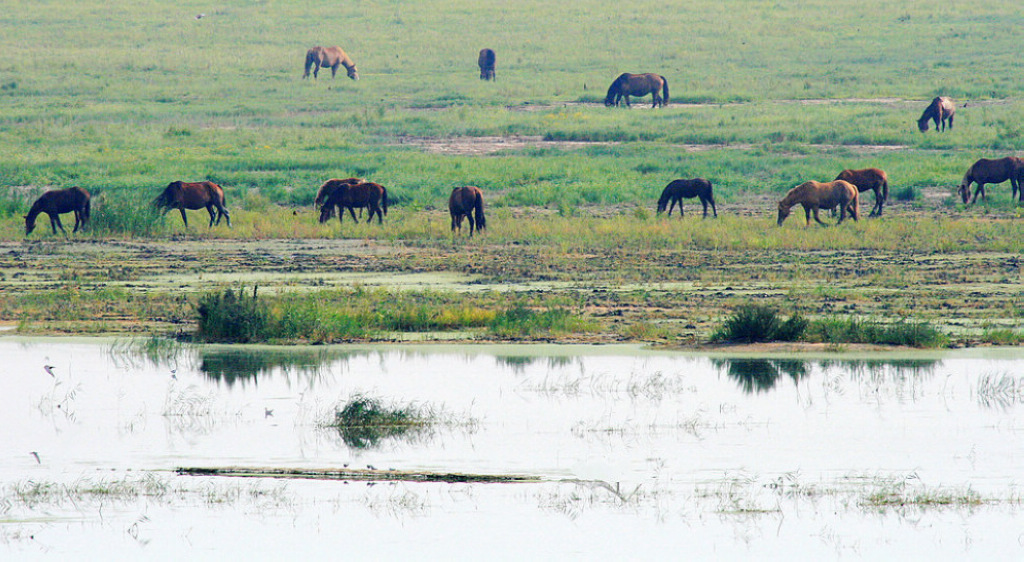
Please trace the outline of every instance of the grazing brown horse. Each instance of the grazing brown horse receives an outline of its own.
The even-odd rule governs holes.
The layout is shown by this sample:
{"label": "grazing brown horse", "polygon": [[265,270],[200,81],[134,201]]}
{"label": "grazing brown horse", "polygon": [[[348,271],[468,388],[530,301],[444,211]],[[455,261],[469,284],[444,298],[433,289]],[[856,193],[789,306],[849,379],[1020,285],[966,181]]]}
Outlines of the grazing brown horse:
{"label": "grazing brown horse", "polygon": [[226,219],[227,225],[231,226],[230,216],[225,206],[225,196],[222,187],[210,181],[196,182],[173,181],[164,190],[152,203],[157,207],[162,209],[165,213],[171,209],[179,209],[185,226],[188,227],[186,210],[196,210],[206,208],[210,216],[209,227],[213,226],[216,218],[216,224],[220,224],[222,218]]}
{"label": "grazing brown horse", "polygon": [[664,76],[649,73],[645,74],[635,74],[623,73],[612,83],[608,91],[604,102],[606,106],[615,106],[619,105],[620,100],[624,99],[626,106],[630,106],[629,96],[639,96],[652,95],[653,107],[664,106],[669,103],[669,91],[667,80]]}
{"label": "grazing brown horse", "polygon": [[480,80],[495,80],[496,78],[495,70],[496,66],[496,56],[494,50],[487,48],[485,48],[480,50],[478,58],[478,65],[480,69]]}
{"label": "grazing brown horse", "polygon": [[449,199],[449,207],[451,218],[451,228],[454,234],[457,228],[461,233],[462,222],[464,218],[469,218],[470,236],[472,237],[475,225],[476,230],[481,231],[487,227],[484,212],[484,203],[481,190],[474,186],[454,187]]}
{"label": "grazing brown horse", "polygon": [[848,169],[842,171],[835,179],[847,181],[857,187],[860,192],[871,190],[874,191],[875,199],[875,204],[869,216],[881,216],[884,204],[888,196],[888,186],[887,175],[883,170],[875,168],[868,168],[856,170]]}
{"label": "grazing brown horse", "polygon": [[387,189],[380,185],[372,182],[363,182],[352,185],[338,185],[335,189],[327,198],[321,210],[319,222],[324,224],[331,218],[333,207],[338,207],[339,222],[343,222],[344,210],[348,209],[354,221],[358,222],[355,215],[354,208],[367,208],[369,213],[367,222],[371,222],[376,214],[381,225],[383,215],[387,214],[388,202]]}
{"label": "grazing brown horse", "polygon": [[971,204],[975,203],[980,193],[982,199],[986,198],[984,187],[985,183],[1001,183],[1009,179],[1012,187],[1011,200],[1019,196],[1019,201],[1024,202],[1024,191],[1021,184],[1024,179],[1024,159],[1015,157],[1007,157],[999,159],[980,159],[971,166],[964,176],[958,190],[963,202],[967,204],[970,197],[970,186],[972,182],[977,184]]}
{"label": "grazing brown horse", "polygon": [[657,209],[658,213],[664,212],[667,205],[669,217],[677,202],[679,206],[679,217],[683,218],[683,210],[682,199],[699,197],[703,207],[703,215],[706,219],[709,202],[714,213],[714,217],[718,218],[713,195],[711,182],[703,178],[695,178],[693,179],[678,179],[671,182],[665,187],[658,201]]}
{"label": "grazing brown horse", "polygon": [[[314,210],[320,210],[333,192],[340,187],[359,184],[364,182],[365,180],[353,177],[344,179],[331,179],[326,181],[318,190],[314,201]],[[328,218],[332,218],[334,209],[333,206],[328,211]]]}
{"label": "grazing brown horse", "polygon": [[25,235],[29,235],[34,229],[37,216],[41,213],[45,213],[49,216],[53,233],[56,234],[58,227],[65,235],[67,234],[58,216],[63,213],[73,212],[75,217],[75,225],[73,233],[84,227],[90,216],[90,194],[84,189],[78,186],[60,190],[53,190],[43,193],[33,204],[25,218]]}
{"label": "grazing brown horse", "polygon": [[948,119],[948,124],[950,131],[953,127],[955,110],[955,106],[952,100],[947,97],[935,97],[917,121],[920,132],[925,132],[929,129],[928,120],[934,120],[936,131],[940,131],[945,130]]}
{"label": "grazing brown horse", "polygon": [[842,180],[836,180],[828,183],[808,181],[790,190],[784,198],[778,203],[778,216],[777,223],[780,227],[790,212],[792,207],[798,204],[802,205],[805,211],[806,225],[809,225],[812,211],[814,218],[820,225],[828,226],[820,220],[818,215],[819,209],[829,209],[838,205],[840,209],[840,216],[837,224],[841,224],[847,211],[854,220],[858,220],[859,208],[859,191],[854,185]]}
{"label": "grazing brown horse", "polygon": [[333,79],[339,66],[344,66],[347,72],[348,77],[354,80],[358,80],[358,76],[356,66],[349,56],[338,46],[326,47],[316,46],[308,50],[305,62],[305,70],[303,78],[307,78],[310,73],[310,69],[313,68],[313,76],[315,80],[318,76],[319,69],[328,67],[331,68]]}

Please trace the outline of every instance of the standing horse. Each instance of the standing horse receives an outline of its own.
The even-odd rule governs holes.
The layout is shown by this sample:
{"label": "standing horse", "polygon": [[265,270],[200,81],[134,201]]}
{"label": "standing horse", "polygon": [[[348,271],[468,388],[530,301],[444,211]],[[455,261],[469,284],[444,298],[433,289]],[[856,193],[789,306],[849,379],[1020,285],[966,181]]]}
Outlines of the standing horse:
{"label": "standing horse", "polygon": [[334,78],[339,65],[345,67],[348,77],[354,80],[358,80],[358,76],[356,66],[349,56],[338,46],[326,47],[316,46],[308,50],[305,62],[305,70],[303,78],[309,77],[311,66],[313,69],[313,76],[315,80],[318,76],[319,69],[327,67],[331,68],[332,74],[332,78]]}
{"label": "standing horse", "polygon": [[920,132],[925,132],[929,129],[928,120],[934,120],[936,131],[940,131],[945,130],[948,119],[948,124],[950,131],[953,127],[953,123],[955,111],[955,106],[952,100],[947,97],[935,97],[917,121]]}
{"label": "standing horse", "polygon": [[478,58],[478,65],[480,69],[480,80],[495,80],[496,78],[495,70],[496,66],[496,56],[494,50],[487,48],[485,48],[480,50]]}
{"label": "standing horse", "polygon": [[153,201],[153,205],[163,210],[165,213],[171,209],[179,209],[185,226],[188,227],[186,210],[196,210],[206,208],[210,216],[209,226],[213,227],[215,219],[218,226],[222,218],[226,219],[227,225],[231,226],[229,213],[225,207],[225,196],[222,187],[215,183],[209,181],[197,182],[189,182],[175,181],[170,183],[158,197]]}
{"label": "standing horse", "polygon": [[78,186],[60,190],[53,190],[43,193],[33,204],[25,218],[25,235],[29,235],[34,229],[37,216],[41,213],[45,213],[49,216],[53,233],[56,234],[58,227],[66,236],[67,234],[60,220],[59,215],[64,213],[73,212],[75,217],[74,233],[85,226],[90,216],[90,194],[84,189]]}
{"label": "standing horse", "polygon": [[859,208],[859,191],[854,185],[842,180],[836,180],[832,182],[825,183],[814,181],[808,181],[790,190],[784,198],[778,203],[778,214],[777,225],[781,226],[790,213],[792,207],[798,204],[804,206],[806,223],[809,226],[812,211],[815,220],[823,226],[828,226],[821,221],[818,215],[819,209],[829,209],[838,205],[840,209],[840,216],[837,224],[841,224],[847,211],[854,220],[858,220]]}
{"label": "standing horse", "polygon": [[624,97],[626,107],[630,106],[629,96],[639,96],[652,95],[653,104],[652,108],[669,104],[669,91],[667,80],[664,76],[649,73],[645,74],[636,74],[622,73],[610,86],[604,102],[606,106],[617,106]]}
{"label": "standing horse", "polygon": [[987,183],[1001,183],[1009,179],[1012,187],[1011,200],[1015,199],[1019,191],[1019,201],[1024,202],[1024,191],[1021,184],[1024,179],[1024,159],[1015,157],[1006,157],[999,159],[980,159],[973,164],[965,174],[958,190],[964,204],[967,204],[970,197],[970,186],[972,182],[977,184],[971,204],[975,203],[980,193],[982,199],[987,197],[983,186]]}
{"label": "standing horse", "polygon": [[874,168],[856,170],[848,169],[842,171],[835,179],[838,180],[843,180],[852,184],[857,187],[860,192],[870,190],[874,191],[875,199],[875,204],[869,216],[881,216],[884,203],[887,199],[888,195],[888,186],[887,175],[883,170]]}
{"label": "standing horse", "polygon": [[382,216],[387,214],[388,202],[387,189],[380,185],[372,182],[363,182],[352,185],[339,185],[327,198],[321,210],[319,222],[326,223],[330,218],[334,207],[338,207],[339,222],[343,222],[344,210],[348,209],[354,221],[358,222],[355,215],[354,208],[360,208],[364,207],[368,209],[369,215],[367,222],[371,222],[376,213],[379,224],[382,224]]}
{"label": "standing horse", "polygon": [[679,217],[683,218],[683,210],[682,199],[699,197],[703,207],[703,215],[706,219],[709,202],[714,213],[714,217],[717,218],[717,212],[713,196],[711,182],[703,178],[696,178],[692,179],[678,179],[671,182],[665,187],[658,201],[657,210],[659,214],[665,211],[667,204],[669,217],[677,202],[679,206]]}
{"label": "standing horse", "polygon": [[[318,190],[314,200],[314,210],[320,210],[334,191],[340,187],[359,184],[365,181],[360,178],[352,178],[342,179],[328,179]],[[328,211],[328,218],[332,217],[334,208],[332,206]]]}
{"label": "standing horse", "polygon": [[453,234],[457,229],[461,232],[463,218],[469,218],[470,237],[472,237],[475,225],[476,230],[481,231],[485,229],[486,223],[484,212],[484,203],[481,190],[474,186],[454,187],[449,199],[449,209],[451,217],[451,227]]}

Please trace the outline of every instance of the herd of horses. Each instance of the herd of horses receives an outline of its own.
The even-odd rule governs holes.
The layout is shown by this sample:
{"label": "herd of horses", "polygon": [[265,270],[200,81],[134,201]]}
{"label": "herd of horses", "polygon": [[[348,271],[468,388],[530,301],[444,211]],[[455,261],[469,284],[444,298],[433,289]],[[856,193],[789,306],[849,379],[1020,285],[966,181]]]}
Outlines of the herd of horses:
{"label": "herd of horses", "polygon": [[[790,190],[778,204],[777,223],[780,227],[796,205],[804,207],[806,224],[810,224],[811,217],[824,226],[818,214],[821,209],[839,211],[839,224],[848,215],[856,221],[859,217],[859,193],[874,191],[875,200],[870,216],[881,216],[890,189],[886,173],[876,167],[858,170],[844,170],[831,182],[807,181]],[[346,209],[354,221],[358,221],[354,210],[367,209],[369,223],[376,217],[380,225],[388,210],[388,193],[384,186],[358,178],[329,179],[319,189],[314,199],[314,208],[319,210],[319,223],[327,223],[336,210],[341,223]],[[173,181],[153,201],[154,206],[165,213],[173,209],[179,210],[186,229],[188,225],[186,210],[208,210],[210,228],[224,220],[231,226],[223,188],[212,181],[192,182]],[[979,159],[966,172],[957,190],[964,204],[974,204],[979,197],[986,199],[985,185],[1011,181],[1011,198],[1024,202],[1024,158],[1006,157],[999,159]],[[48,214],[54,235],[58,228],[67,235],[60,220],[60,214],[75,213],[74,233],[85,227],[90,217],[90,194],[79,186],[66,189],[47,191],[34,202],[25,218],[25,235],[34,231],[37,215]],[[652,95],[652,107],[665,106],[669,101],[668,79],[660,75],[623,73],[612,82],[604,101],[606,106],[630,105],[630,97]],[[683,199],[699,198],[706,219],[709,205],[715,218],[717,214],[711,182],[703,178],[673,180],[665,187],[657,203],[657,212],[670,216],[678,204],[679,216],[683,216]],[[486,228],[483,193],[474,185],[453,188],[448,202],[452,233],[461,232],[463,221],[468,219],[469,236]],[[315,80],[321,68],[330,68],[334,78],[339,66],[345,68],[349,78],[359,80],[355,62],[340,48],[316,46],[307,51],[303,79],[312,74]],[[955,105],[949,97],[933,98],[918,120],[919,131],[929,131],[929,121],[933,122],[938,132],[953,128]],[[492,49],[484,48],[477,55],[481,80],[495,80],[496,55]],[[976,185],[972,197],[971,184]]]}

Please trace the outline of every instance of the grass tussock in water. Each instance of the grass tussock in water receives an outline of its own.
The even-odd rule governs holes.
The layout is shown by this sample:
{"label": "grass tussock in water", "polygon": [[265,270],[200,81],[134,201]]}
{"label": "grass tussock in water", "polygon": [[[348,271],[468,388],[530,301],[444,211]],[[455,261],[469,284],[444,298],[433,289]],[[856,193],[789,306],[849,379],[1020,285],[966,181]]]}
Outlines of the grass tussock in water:
{"label": "grass tussock in water", "polygon": [[439,425],[454,425],[458,424],[454,417],[434,408],[412,404],[401,405],[395,404],[385,404],[382,400],[357,394],[335,412],[333,418],[325,425],[337,429],[346,445],[357,450],[377,447],[385,440],[394,438],[413,439],[425,435]]}

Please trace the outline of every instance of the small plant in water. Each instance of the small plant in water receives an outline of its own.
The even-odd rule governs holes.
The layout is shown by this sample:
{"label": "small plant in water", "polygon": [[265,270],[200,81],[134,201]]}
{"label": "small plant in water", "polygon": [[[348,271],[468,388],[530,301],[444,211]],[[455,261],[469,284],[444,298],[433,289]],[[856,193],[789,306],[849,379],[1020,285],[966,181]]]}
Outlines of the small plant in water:
{"label": "small plant in water", "polygon": [[431,408],[412,405],[385,405],[381,400],[356,394],[341,408],[335,411],[333,419],[325,425],[337,429],[346,445],[358,449],[374,448],[386,439],[399,437],[409,439],[421,436],[439,424],[456,425],[454,418]]}

